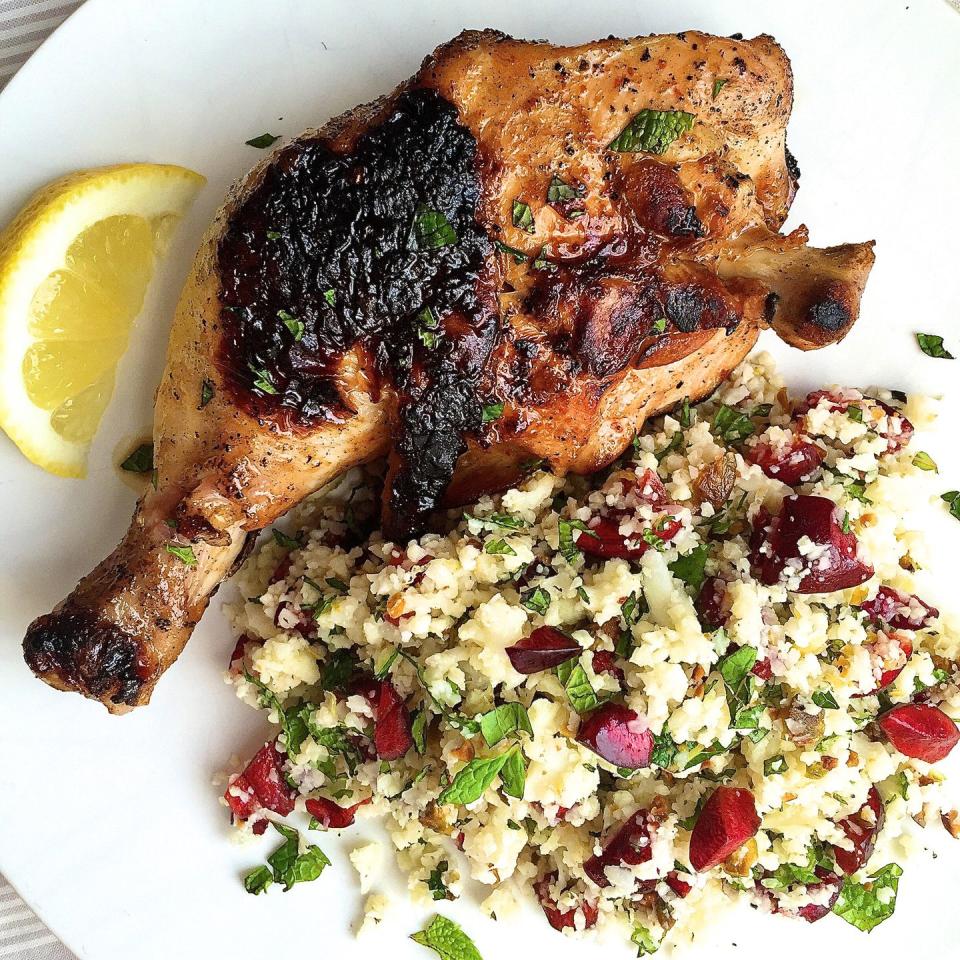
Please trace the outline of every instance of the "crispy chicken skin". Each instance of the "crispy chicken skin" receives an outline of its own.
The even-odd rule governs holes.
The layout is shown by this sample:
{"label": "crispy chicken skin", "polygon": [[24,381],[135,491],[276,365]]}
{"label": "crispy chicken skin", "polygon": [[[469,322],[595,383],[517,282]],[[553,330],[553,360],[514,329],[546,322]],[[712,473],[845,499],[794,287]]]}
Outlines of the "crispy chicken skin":
{"label": "crispy chicken skin", "polygon": [[[793,96],[789,61],[771,37],[735,41],[694,32],[564,47],[520,41],[486,31],[465,33],[429,56],[418,74],[392,94],[332,121],[274,152],[234,189],[202,243],[176,312],[154,419],[158,487],[142,497],[124,541],[55,610],[32,623],[24,642],[25,660],[46,683],[100,700],[115,714],[147,702],[160,675],[175,661],[221,580],[239,563],[256,532],[352,465],[388,457],[382,521],[388,535],[401,539],[426,527],[432,510],[508,486],[540,459],[556,473],[595,471],[617,458],[647,417],[708,394],[748,352],[765,326],[801,350],[841,340],[854,321],[873,256],[870,243],[818,249],[807,246],[806,228],[780,235],[799,175],[784,139]],[[669,112],[670,136],[636,145],[617,138],[643,110]],[[191,547],[197,562],[186,562],[168,548]]]}

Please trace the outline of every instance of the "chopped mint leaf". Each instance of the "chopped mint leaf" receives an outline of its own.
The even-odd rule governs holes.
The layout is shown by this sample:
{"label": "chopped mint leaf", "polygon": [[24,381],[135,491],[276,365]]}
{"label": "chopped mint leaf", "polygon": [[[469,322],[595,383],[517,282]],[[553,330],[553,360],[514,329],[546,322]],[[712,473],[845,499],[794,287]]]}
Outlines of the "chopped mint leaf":
{"label": "chopped mint leaf", "polygon": [[687,429],[693,424],[693,418],[690,401],[688,397],[685,397],[682,402],[679,420],[682,429]]}
{"label": "chopped mint leaf", "polygon": [[399,650],[393,649],[379,664],[375,666],[374,673],[375,680],[382,680],[387,677],[394,662],[399,658]]}
{"label": "chopped mint leaf", "polygon": [[444,214],[440,211],[431,209],[422,204],[418,208],[415,215],[414,228],[417,241],[419,246],[426,249],[436,249],[456,244],[458,239],[456,232]]}
{"label": "chopped mint leaf", "polygon": [[918,451],[912,459],[912,465],[923,471],[938,472],[937,464],[929,454],[923,451]]}
{"label": "chopped mint leaf", "polygon": [[165,544],[166,551],[176,557],[189,566],[196,565],[197,559],[191,546],[179,546],[171,544]]}
{"label": "chopped mint leaf", "polygon": [[781,755],[768,758],[764,761],[763,770],[765,776],[784,773],[788,767],[785,757]]}
{"label": "chopped mint leaf", "polygon": [[575,200],[579,195],[578,191],[573,187],[564,182],[559,176],[554,175],[548,188],[547,195],[547,202],[551,204]]}
{"label": "chopped mint leaf", "polygon": [[480,717],[480,730],[488,746],[493,747],[514,733],[525,732],[531,736],[533,732],[526,708],[520,702],[508,702],[496,707]]}
{"label": "chopped mint leaf", "polygon": [[550,606],[551,600],[550,594],[543,587],[539,587],[521,593],[521,603],[525,608],[541,615],[545,615]]}
{"label": "chopped mint leaf", "polygon": [[265,393],[272,395],[276,395],[278,391],[271,381],[269,372],[264,369],[259,369],[248,363],[249,368],[255,376],[253,386]]}
{"label": "chopped mint leaf", "polygon": [[521,519],[510,514],[494,513],[483,517],[478,517],[467,514],[464,515],[466,519],[491,526],[514,530],[522,529],[526,527],[526,523]]}
{"label": "chopped mint leaf", "polygon": [[838,704],[832,693],[828,691],[817,691],[812,696],[813,703],[823,709],[839,709]]}
{"label": "chopped mint leaf", "polygon": [[206,379],[202,382],[199,409],[203,409],[213,398],[215,394],[215,387],[213,381]]}
{"label": "chopped mint leaf", "polygon": [[718,664],[718,669],[724,681],[730,714],[736,718],[740,708],[748,702],[752,694],[753,687],[751,670],[757,660],[757,650],[749,646],[741,646],[720,660]]}
{"label": "chopped mint leaf", "polygon": [[723,403],[715,414],[712,426],[720,439],[728,443],[741,441],[755,433],[755,426],[747,415]]}
{"label": "chopped mint leaf", "polygon": [[282,233],[278,231],[272,230],[267,230],[266,235],[267,239],[272,240],[276,240],[282,238]]}
{"label": "chopped mint leaf", "polygon": [[332,652],[323,666],[321,685],[323,690],[336,693],[346,690],[358,664],[355,654],[349,649],[339,649]]}
{"label": "chopped mint leaf", "polygon": [[864,932],[868,932],[891,916],[895,910],[899,879],[902,875],[902,869],[897,863],[889,863],[871,876],[868,883],[859,883],[845,877],[839,898],[833,908],[834,913]]}
{"label": "chopped mint leaf", "polygon": [[918,344],[923,353],[933,358],[952,359],[956,358],[944,348],[943,336],[923,333],[916,333],[916,339]]}
{"label": "chopped mint leaf", "polygon": [[572,660],[558,666],[557,671],[571,704],[578,714],[588,713],[601,703],[585,671],[576,660]]}
{"label": "chopped mint leaf", "polygon": [[662,731],[659,735],[654,735],[654,747],[651,756],[651,764],[666,769],[673,763],[677,753],[677,746],[672,737],[669,731],[665,725]]}
{"label": "chopped mint leaf", "polygon": [[247,892],[251,894],[256,895],[266,891],[273,882],[273,876],[269,867],[265,866],[261,866],[256,868],[247,874],[244,879],[244,886]]}
{"label": "chopped mint leaf", "polygon": [[297,882],[307,882],[316,879],[331,862],[318,846],[309,845],[303,853],[299,853],[299,835],[297,831],[274,822],[273,826],[285,837],[285,842],[266,860],[273,869],[274,879],[278,882],[284,884],[284,892],[289,891]]}
{"label": "chopped mint leaf", "polygon": [[507,542],[504,538],[500,538],[493,540],[489,540],[485,543],[484,552],[490,555],[508,555],[515,556],[516,552]]}
{"label": "chopped mint leaf", "polygon": [[248,672],[244,672],[244,679],[258,688],[258,704],[262,709],[275,710],[284,733],[284,740],[288,756],[296,756],[308,732],[307,716],[313,708],[308,703],[286,711],[279,697],[263,682]]}
{"label": "chopped mint leaf", "polygon": [[677,431],[672,436],[670,440],[666,446],[655,454],[658,463],[662,461],[670,453],[682,450],[685,446],[684,435],[682,431]]}
{"label": "chopped mint leaf", "polygon": [[289,311],[281,309],[277,314],[278,317],[284,324],[293,336],[295,341],[299,342],[303,337],[305,330],[304,323],[299,319],[293,316]]}
{"label": "chopped mint leaf", "polygon": [[425,929],[410,936],[417,943],[435,951],[441,960],[483,960],[475,945],[458,924],[437,914],[430,922]]}
{"label": "chopped mint leaf", "polygon": [[960,521],[960,491],[953,490],[941,495],[941,499],[947,503],[950,514]]}
{"label": "chopped mint leaf", "polygon": [[332,307],[336,305],[336,294],[333,288],[328,288],[323,292],[323,296],[327,304]]}
{"label": "chopped mint leaf", "polygon": [[442,791],[437,800],[438,804],[469,804],[480,798],[503,768],[509,755],[516,749],[512,749],[492,757],[484,758],[476,758],[468,762],[456,775],[451,783]]}
{"label": "chopped mint leaf", "polygon": [[426,750],[426,732],[429,717],[425,709],[421,709],[415,716],[412,722],[411,729],[411,734],[417,754],[424,754]]}
{"label": "chopped mint leaf", "polygon": [[482,409],[482,423],[484,424],[492,422],[498,419],[503,415],[504,407],[503,401],[484,405]]}
{"label": "chopped mint leaf", "polygon": [[273,145],[280,137],[269,133],[264,133],[246,141],[245,144],[259,149],[264,149]]}
{"label": "chopped mint leaf", "polygon": [[515,263],[520,264],[528,259],[527,255],[522,251],[516,248],[510,246],[498,240],[494,242],[497,250],[511,257]]}
{"label": "chopped mint leaf", "polygon": [[855,422],[863,423],[863,411],[861,407],[855,405],[851,405],[846,412],[849,419]]}
{"label": "chopped mint leaf", "polygon": [[417,335],[419,339],[427,349],[433,349],[437,342],[437,336],[435,332],[420,327],[417,331]]}
{"label": "chopped mint leaf", "polygon": [[643,109],[636,114],[627,126],[609,145],[609,149],[618,152],[647,152],[661,155],[680,136],[690,130],[694,124],[694,115],[683,111],[663,111],[648,109]]}
{"label": "chopped mint leaf", "polygon": [[512,221],[514,226],[529,233],[535,233],[535,228],[534,219],[529,205],[524,202],[515,199],[512,203]]}
{"label": "chopped mint leaf", "polygon": [[644,598],[638,599],[635,592],[633,591],[621,605],[621,614],[626,624],[629,625],[636,624],[647,611],[647,605]]}
{"label": "chopped mint leaf", "polygon": [[717,96],[722,88],[729,82],[728,78],[721,78],[717,77],[714,81],[712,88],[712,99],[716,99]]}
{"label": "chopped mint leaf", "polygon": [[844,511],[844,512],[841,524],[841,528],[844,533],[851,533],[851,525],[849,513],[848,511]]}
{"label": "chopped mint leaf", "polygon": [[278,545],[286,549],[300,549],[303,545],[299,537],[291,537],[275,527],[272,531],[273,538]]}
{"label": "chopped mint leaf", "polygon": [[699,545],[689,553],[679,557],[668,566],[673,575],[690,587],[695,594],[699,592],[705,579],[705,567],[708,556],[708,548],[704,545]]}
{"label": "chopped mint leaf", "polygon": [[577,530],[596,537],[583,521],[561,518],[558,524],[560,552],[568,563],[572,564],[581,553],[574,540],[573,531]]}
{"label": "chopped mint leaf", "polygon": [[429,891],[434,901],[447,900],[453,900],[454,896],[449,890],[444,882],[443,877],[449,868],[449,863],[445,860],[441,860],[431,872],[426,882]]}
{"label": "chopped mint leaf", "polygon": [[524,759],[518,746],[508,753],[507,758],[500,772],[504,793],[517,799],[522,799],[525,790],[526,766]]}
{"label": "chopped mint leaf", "polygon": [[335,577],[329,577],[325,579],[325,583],[329,586],[341,592],[348,592],[348,585],[343,581]]}
{"label": "chopped mint leaf", "polygon": [[665,332],[667,324],[667,318],[661,315],[653,324],[652,328],[654,332],[661,334]]}
{"label": "chopped mint leaf", "polygon": [[120,466],[124,471],[136,473],[146,473],[151,472],[154,468],[153,460],[154,446],[152,442],[145,442],[137,446],[122,462]]}
{"label": "chopped mint leaf", "polygon": [[657,940],[648,928],[642,925],[635,926],[631,935],[631,943],[638,948],[637,957],[655,954],[660,949],[661,941]]}

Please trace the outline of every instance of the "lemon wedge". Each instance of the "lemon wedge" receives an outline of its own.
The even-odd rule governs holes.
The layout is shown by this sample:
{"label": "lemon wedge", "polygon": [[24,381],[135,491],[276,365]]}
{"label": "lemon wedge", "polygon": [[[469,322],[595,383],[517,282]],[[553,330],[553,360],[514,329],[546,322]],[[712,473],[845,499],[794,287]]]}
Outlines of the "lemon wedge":
{"label": "lemon wedge", "polygon": [[198,173],[173,165],[129,164],[79,171],[52,182],[37,192],[0,236],[0,426],[31,461],[51,473],[68,477],[85,477],[89,447],[113,391],[116,367],[125,350],[157,259],[163,254],[175,227],[205,181]]}

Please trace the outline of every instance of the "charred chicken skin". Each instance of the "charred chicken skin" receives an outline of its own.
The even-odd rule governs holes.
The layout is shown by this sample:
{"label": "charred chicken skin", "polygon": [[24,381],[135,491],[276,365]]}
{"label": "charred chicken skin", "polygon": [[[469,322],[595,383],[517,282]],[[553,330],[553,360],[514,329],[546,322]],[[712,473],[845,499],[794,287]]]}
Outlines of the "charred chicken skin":
{"label": "charred chicken skin", "polygon": [[387,97],[346,114],[276,150],[234,190],[203,241],[177,310],[154,419],[157,486],[142,498],[123,542],[53,611],[32,623],[23,644],[27,663],[48,684],[102,701],[115,714],[147,702],[159,677],[179,654],[219,584],[241,560],[255,533],[354,464],[388,457],[382,524],[397,539],[422,531],[434,509],[507,487],[539,460],[556,473],[593,471],[615,460],[647,417],[711,393],[768,327],[797,348],[814,349],[842,339],[854,321],[873,256],[871,243],[812,249],[805,228],[781,235],[799,173],[784,140],[793,95],[789,60],[772,38],[724,39],[695,32],[561,47],[484,32],[467,32],[434,52],[415,77]]}

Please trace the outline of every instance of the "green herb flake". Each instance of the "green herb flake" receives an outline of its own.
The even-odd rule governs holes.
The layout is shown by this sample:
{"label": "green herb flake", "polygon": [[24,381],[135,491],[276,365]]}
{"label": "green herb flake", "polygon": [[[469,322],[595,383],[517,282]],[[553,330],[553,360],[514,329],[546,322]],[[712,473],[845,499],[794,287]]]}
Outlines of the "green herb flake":
{"label": "green herb flake", "polygon": [[679,557],[668,566],[673,575],[687,585],[694,593],[698,594],[706,578],[705,569],[709,551],[705,545],[699,545],[692,551]]}
{"label": "green herb flake", "polygon": [[666,329],[667,323],[667,317],[661,316],[653,323],[652,328],[655,333],[660,334],[664,333]]}
{"label": "green herb flake", "polygon": [[[277,545],[283,548],[292,550],[301,548],[303,545],[300,539],[296,537],[292,537],[280,530],[276,528],[272,530],[272,536]],[[316,585],[311,583],[306,577],[305,582],[317,589]]]}
{"label": "green herb flake", "polygon": [[838,704],[833,694],[828,691],[817,691],[812,696],[813,703],[823,709],[839,709]]}
{"label": "green herb flake", "polygon": [[513,530],[519,530],[526,527],[526,523],[520,518],[510,514],[498,513],[494,513],[482,517],[478,517],[467,514],[464,515],[465,519],[490,526]]}
{"label": "green herb flake", "polygon": [[950,514],[960,521],[960,491],[949,491],[941,495],[941,499],[948,505],[948,509]]}
{"label": "green herb flake", "polygon": [[443,879],[444,875],[449,868],[449,862],[442,859],[430,873],[426,882],[429,891],[434,901],[449,900],[453,900],[454,897],[447,887]]}
{"label": "green herb flake", "polygon": [[923,471],[938,472],[938,467],[936,463],[930,455],[924,451],[918,451],[912,459],[912,465]]}
{"label": "green herb flake", "polygon": [[154,446],[152,442],[146,442],[139,445],[124,459],[120,465],[121,469],[128,472],[137,473],[146,473],[151,472],[154,468],[153,458]]}
{"label": "green herb flake", "polygon": [[485,543],[484,552],[490,555],[504,555],[515,556],[516,552],[504,538],[498,538],[494,540],[489,540]]}
{"label": "green herb flake", "polygon": [[327,304],[331,307],[335,306],[336,302],[336,294],[334,289],[328,287],[323,293],[323,297]]}
{"label": "green herb flake", "polygon": [[295,341],[298,342],[302,339],[305,329],[304,323],[299,319],[294,316],[287,310],[282,309],[277,312],[278,317],[284,324],[293,336]]}
{"label": "green herb flake", "polygon": [[520,749],[516,748],[507,754],[507,758],[500,771],[500,775],[504,793],[517,799],[523,799],[525,789],[526,765]]}
{"label": "green herb flake", "polygon": [[549,608],[551,601],[551,597],[548,591],[543,588],[538,586],[521,594],[521,604],[527,609],[542,616],[544,616]]}
{"label": "green herb flake", "polygon": [[712,88],[712,99],[715,100],[721,89],[729,82],[728,78],[717,77],[714,81]]}
{"label": "green herb flake", "polygon": [[253,386],[265,394],[276,395],[278,391],[271,381],[269,372],[265,369],[255,367],[251,364],[248,364],[249,368],[254,375]]}
{"label": "green herb flake", "polygon": [[198,409],[203,409],[213,398],[215,394],[215,387],[213,381],[206,379],[202,382],[201,389],[200,400]]}
{"label": "green herb flake", "polygon": [[515,227],[529,233],[535,233],[535,228],[534,219],[531,209],[527,203],[515,199],[512,203],[512,222]]}
{"label": "green herb flake", "polygon": [[561,518],[558,523],[559,545],[560,552],[566,561],[572,565],[581,553],[574,540],[573,531],[576,530],[596,537],[583,521]]}
{"label": "green herb flake", "polygon": [[246,141],[245,144],[258,149],[266,149],[273,145],[280,137],[269,133],[264,133]]}
{"label": "green herb flake", "polygon": [[498,251],[511,257],[516,264],[524,263],[528,258],[524,252],[516,248],[510,246],[499,240],[495,242],[495,246]]}
{"label": "green herb flake", "polygon": [[722,441],[729,443],[735,443],[743,440],[755,433],[755,426],[748,416],[735,408],[722,404],[717,411],[714,417],[712,426],[714,431]]}
{"label": "green herb flake", "polygon": [[694,124],[694,115],[683,111],[663,111],[648,109],[643,109],[636,114],[627,126],[609,145],[609,149],[618,152],[647,152],[662,155],[677,138],[691,129]]}
{"label": "green herb flake", "polygon": [[916,339],[919,346],[923,353],[930,357],[951,360],[956,358],[950,352],[945,349],[942,336],[923,333],[916,333]]}
{"label": "green herb flake", "polygon": [[637,957],[655,954],[659,949],[661,941],[657,940],[648,928],[642,925],[635,926],[631,935],[631,943],[637,947]]}
{"label": "green herb flake", "polygon": [[665,725],[662,731],[659,735],[654,735],[654,745],[650,760],[651,764],[665,769],[669,768],[674,761],[677,753],[677,746]]}
{"label": "green herb flake", "polygon": [[558,666],[557,671],[571,704],[578,714],[588,713],[600,705],[600,700],[594,690],[587,674],[578,662],[572,660]]}
{"label": "green herb flake", "polygon": [[839,898],[833,908],[834,913],[862,931],[868,932],[891,916],[895,910],[899,879],[902,875],[902,869],[897,863],[889,863],[871,876],[868,883],[860,884],[848,878],[844,879]]}
{"label": "green herb flake", "polygon": [[492,757],[472,759],[456,775],[451,783],[441,793],[437,799],[438,804],[468,804],[478,800],[490,786],[495,778],[501,771],[509,756],[516,748],[512,749]]}
{"label": "green herb flake", "polygon": [[192,566],[197,564],[197,559],[191,546],[179,546],[172,544],[165,544],[165,550],[179,559],[187,565]]}
{"label": "green herb flake", "polygon": [[577,189],[566,183],[558,176],[554,175],[548,188],[547,195],[547,202],[551,204],[559,202],[566,202],[574,200],[579,196]]}
{"label": "green herb flake", "polygon": [[426,734],[429,718],[426,709],[421,709],[415,716],[411,725],[411,735],[417,753],[423,755],[426,751]]}
{"label": "green herb flake", "polygon": [[294,829],[273,822],[273,826],[285,837],[285,842],[266,860],[273,870],[275,880],[284,885],[284,892],[289,891],[296,883],[314,881],[332,861],[315,845],[309,845],[303,853],[299,853],[299,834]]}
{"label": "green herb flake", "polygon": [[765,776],[770,776],[785,773],[788,767],[785,756],[779,755],[768,758],[764,761],[763,768],[763,772]]}
{"label": "green herb flake", "polygon": [[272,240],[277,240],[282,237],[282,233],[278,231],[274,230],[267,230],[266,235],[267,239]]}
{"label": "green herb flake", "polygon": [[456,232],[444,214],[440,211],[429,208],[421,204],[416,211],[414,223],[414,229],[418,245],[425,249],[437,249],[456,244],[458,239]]}
{"label": "green herb flake", "polygon": [[488,746],[493,747],[514,734],[524,732],[533,737],[533,731],[525,706],[518,702],[508,702],[498,706],[480,717],[480,730]]}
{"label": "green herb flake", "polygon": [[681,428],[686,429],[692,425],[693,421],[693,415],[689,398],[685,397],[682,402],[679,420]]}
{"label": "green herb flake", "polygon": [[751,670],[756,662],[757,652],[755,648],[748,646],[741,646],[720,660],[718,665],[718,669],[724,682],[731,716],[736,716],[740,707],[748,702],[752,693],[752,677]]}
{"label": "green herb flake", "polygon": [[482,423],[485,424],[498,420],[503,415],[504,409],[504,402],[497,402],[484,405],[482,409]]}
{"label": "green herb flake", "polygon": [[273,876],[269,867],[265,866],[259,866],[250,872],[245,876],[243,881],[246,892],[256,895],[266,891],[273,882]]}
{"label": "green herb flake", "polygon": [[458,924],[444,917],[437,915],[429,923],[425,929],[411,935],[411,939],[423,946],[435,951],[442,960],[482,960],[481,955],[472,941]]}

